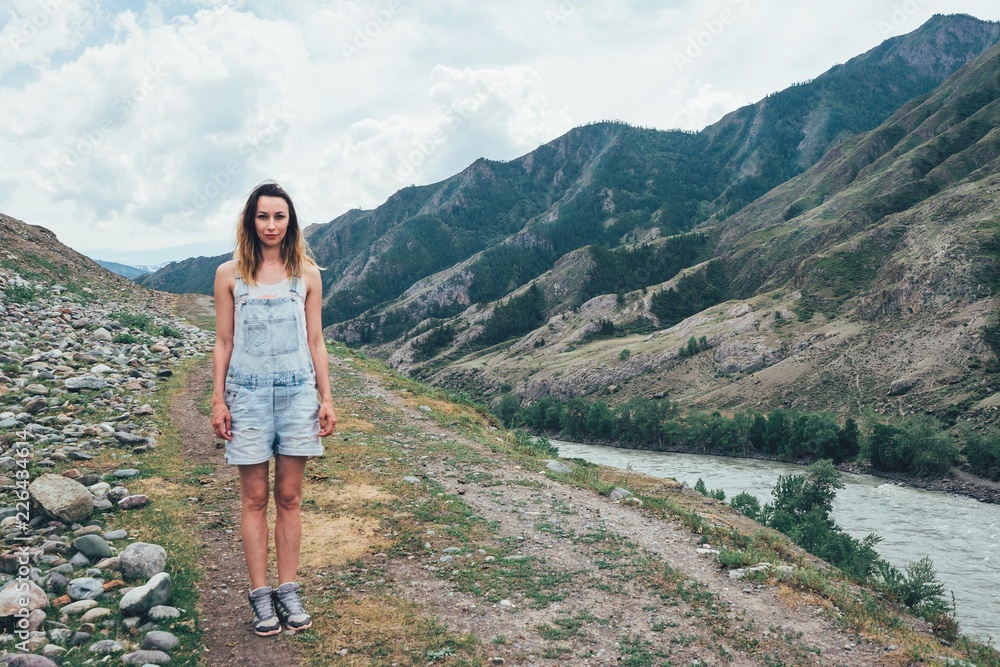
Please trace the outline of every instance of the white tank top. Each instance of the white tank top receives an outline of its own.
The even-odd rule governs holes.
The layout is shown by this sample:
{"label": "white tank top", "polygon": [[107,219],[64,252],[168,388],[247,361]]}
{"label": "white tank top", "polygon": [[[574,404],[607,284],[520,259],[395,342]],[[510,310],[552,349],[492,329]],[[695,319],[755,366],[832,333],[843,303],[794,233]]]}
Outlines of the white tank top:
{"label": "white tank top", "polygon": [[277,284],[268,285],[259,283],[255,285],[247,285],[248,291],[248,298],[253,299],[271,299],[285,297],[289,297],[291,294],[290,278],[287,278]]}

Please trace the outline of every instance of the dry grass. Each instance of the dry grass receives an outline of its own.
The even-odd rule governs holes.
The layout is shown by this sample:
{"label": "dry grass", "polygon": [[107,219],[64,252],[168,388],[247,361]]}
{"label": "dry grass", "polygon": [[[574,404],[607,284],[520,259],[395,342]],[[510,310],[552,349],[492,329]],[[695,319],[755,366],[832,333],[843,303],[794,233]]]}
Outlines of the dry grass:
{"label": "dry grass", "polygon": [[342,566],[369,553],[371,547],[382,544],[378,538],[379,524],[377,520],[355,517],[332,517],[325,513],[307,511],[302,514],[303,535],[301,544],[300,565],[306,568],[321,568]]}

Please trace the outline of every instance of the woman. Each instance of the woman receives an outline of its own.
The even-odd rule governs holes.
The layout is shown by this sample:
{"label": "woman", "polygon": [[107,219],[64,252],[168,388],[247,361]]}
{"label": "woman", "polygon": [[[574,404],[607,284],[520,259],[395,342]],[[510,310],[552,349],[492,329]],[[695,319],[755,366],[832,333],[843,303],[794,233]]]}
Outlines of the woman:
{"label": "woman", "polygon": [[[217,436],[226,440],[226,461],[239,467],[242,508],[241,521],[242,540],[251,586],[249,598],[254,615],[253,631],[262,637],[280,633],[282,624],[292,631],[303,630],[312,625],[299,600],[296,580],[301,538],[300,504],[304,469],[308,458],[324,453],[320,438],[332,434],[336,424],[329,381],[328,360],[321,324],[322,287],[319,268],[309,255],[290,196],[276,183],[263,183],[250,194],[237,227],[234,258],[218,267],[215,280],[217,334],[214,355],[213,427]],[[276,507],[275,540],[279,586],[273,591],[267,584],[269,465],[272,454],[275,460],[274,493]]]}

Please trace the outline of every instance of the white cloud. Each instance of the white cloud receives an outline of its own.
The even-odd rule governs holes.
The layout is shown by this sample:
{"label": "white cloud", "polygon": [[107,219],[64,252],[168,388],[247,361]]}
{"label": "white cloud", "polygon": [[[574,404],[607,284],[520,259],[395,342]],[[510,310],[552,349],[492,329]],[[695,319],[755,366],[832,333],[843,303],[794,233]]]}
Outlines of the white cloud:
{"label": "white cloud", "polygon": [[[470,3],[463,0],[199,0],[127,3],[136,9],[110,14],[97,0],[10,0],[0,18],[0,156],[0,211],[51,228],[72,247],[100,257],[145,247],[151,260],[177,258],[168,248],[189,251],[194,242],[217,254],[229,246],[233,222],[247,190],[264,178],[278,178],[292,191],[304,223],[325,222],[353,206],[377,206],[402,184],[434,182],[454,174],[480,156],[510,160],[584,122],[613,118],[651,127],[699,129],[734,108],[825,70],[881,42],[879,20],[892,20],[901,0],[847,0],[831,5],[793,3],[789,0],[685,0],[659,5],[642,0],[509,0],[503,3]],[[913,0],[915,9],[894,22],[900,33],[915,29],[934,12],[965,12],[992,20],[1000,19],[1000,10],[992,0]],[[703,42],[699,55],[681,69],[674,59],[694,39]],[[36,18],[31,40],[10,44]]]}

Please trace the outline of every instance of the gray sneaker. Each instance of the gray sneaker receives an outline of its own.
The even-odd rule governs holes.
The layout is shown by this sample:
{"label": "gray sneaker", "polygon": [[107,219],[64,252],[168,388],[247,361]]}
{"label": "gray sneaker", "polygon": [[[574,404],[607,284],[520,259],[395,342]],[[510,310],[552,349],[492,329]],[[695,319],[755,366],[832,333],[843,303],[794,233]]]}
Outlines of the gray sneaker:
{"label": "gray sneaker", "polygon": [[273,605],[282,623],[289,629],[295,631],[308,629],[311,625],[311,618],[305,612],[298,596],[299,586],[294,582],[288,582],[281,585],[272,592]]}
{"label": "gray sneaker", "polygon": [[253,631],[259,636],[265,637],[281,633],[281,624],[276,614],[272,600],[272,588],[265,586],[252,590],[249,594],[248,598],[254,614]]}

